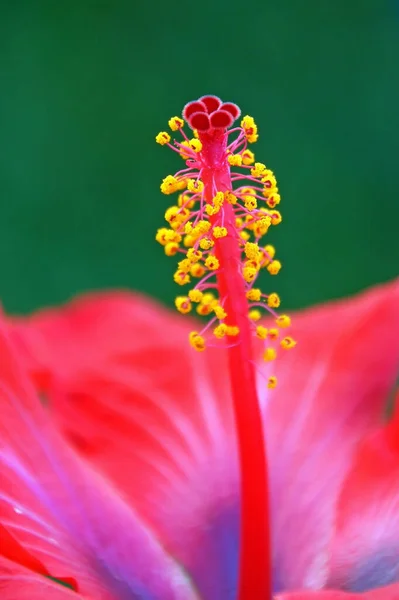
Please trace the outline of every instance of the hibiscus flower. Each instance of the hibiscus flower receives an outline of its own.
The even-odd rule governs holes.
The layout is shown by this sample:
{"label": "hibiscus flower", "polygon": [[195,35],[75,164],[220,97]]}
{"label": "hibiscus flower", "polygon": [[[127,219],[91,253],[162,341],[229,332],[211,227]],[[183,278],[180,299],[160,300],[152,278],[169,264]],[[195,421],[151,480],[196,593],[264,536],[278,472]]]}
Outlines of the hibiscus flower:
{"label": "hibiscus flower", "polygon": [[[68,598],[235,599],[237,591],[239,520],[239,477],[225,356],[219,349],[196,354],[185,343],[190,324],[145,298],[123,293],[86,296],[61,309],[46,311],[1,328],[1,483],[0,518],[2,525],[1,587],[5,600],[28,598]],[[274,593],[285,600],[345,600],[358,591],[365,600],[398,599],[399,593],[399,539],[399,419],[383,424],[387,397],[394,384],[399,358],[399,282],[393,282],[347,300],[301,312],[295,316],[293,330],[301,345],[275,365],[281,386],[269,391],[260,374],[258,384],[269,455]],[[28,378],[45,394],[51,410],[42,406]],[[49,576],[70,584],[75,592],[50,580]],[[260,361],[260,368],[267,371],[268,365]]]}
{"label": "hibiscus flower", "polygon": [[[172,117],[168,126],[181,137],[173,143],[169,132],[159,132],[155,141],[178,152],[187,167],[164,179],[160,188],[165,195],[181,192],[165,213],[166,226],[155,235],[167,255],[180,257],[174,277],[176,285],[191,287],[175,299],[176,309],[184,315],[193,311],[208,318],[206,325],[174,316],[144,298],[128,294],[103,294],[79,299],[64,308],[0,324],[0,396],[2,420],[0,426],[0,516],[2,585],[7,600],[43,595],[53,598],[172,600],[269,600],[274,593],[278,598],[345,598],[345,592],[365,592],[365,598],[398,597],[399,561],[399,456],[397,439],[399,414],[385,425],[382,420],[386,399],[395,382],[399,360],[399,285],[397,281],[352,300],[298,314],[288,336],[291,317],[275,313],[281,302],[277,292],[266,293],[254,285],[262,268],[274,276],[282,269],[273,246],[260,242],[269,229],[283,221],[276,207],[281,200],[274,174],[247,147],[259,138],[253,117],[244,116],[240,127],[230,128],[241,112],[237,106],[208,95],[185,106],[182,117]],[[185,119],[194,134],[190,140],[184,130]]]}

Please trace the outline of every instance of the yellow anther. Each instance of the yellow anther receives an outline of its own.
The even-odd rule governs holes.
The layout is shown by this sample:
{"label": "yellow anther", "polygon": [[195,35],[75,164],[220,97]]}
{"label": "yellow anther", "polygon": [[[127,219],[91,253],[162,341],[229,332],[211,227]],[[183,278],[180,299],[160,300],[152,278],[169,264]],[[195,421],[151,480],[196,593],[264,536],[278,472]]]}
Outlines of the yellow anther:
{"label": "yellow anther", "polygon": [[184,238],[184,246],[187,247],[193,247],[196,241],[196,237],[195,237],[191,235],[186,235]]}
{"label": "yellow anther", "polygon": [[202,250],[207,250],[213,247],[214,243],[214,241],[209,238],[205,237],[200,240],[199,245]]}
{"label": "yellow anther", "polygon": [[168,195],[177,191],[178,187],[178,181],[174,176],[170,175],[169,175],[165,178],[164,178],[160,187],[162,193]]}
{"label": "yellow anther", "polygon": [[248,241],[249,240],[251,236],[250,235],[247,231],[242,231],[240,232],[240,236],[244,241]]}
{"label": "yellow anther", "polygon": [[281,328],[286,328],[290,326],[291,324],[291,318],[287,315],[279,315],[276,319],[276,324]]}
{"label": "yellow anther", "polygon": [[193,289],[189,291],[188,294],[189,299],[193,302],[201,302],[201,301],[203,297],[203,292],[202,292],[198,289]]}
{"label": "yellow anther", "polygon": [[256,162],[250,171],[252,176],[258,178],[264,176],[268,171],[265,164],[258,162]]}
{"label": "yellow anther", "polygon": [[267,231],[272,221],[271,222],[271,217],[267,216],[263,217],[262,217],[256,221],[254,229],[258,230],[262,232],[261,235],[264,235]]}
{"label": "yellow anther", "polygon": [[224,195],[225,201],[232,205],[235,205],[237,202],[237,198],[232,192],[228,191],[226,191]]}
{"label": "yellow anther", "polygon": [[177,216],[170,222],[170,226],[174,231],[178,232],[181,228],[182,223],[185,217]]}
{"label": "yellow anther", "polygon": [[166,256],[173,256],[177,253],[179,248],[179,244],[175,242],[169,242],[165,245],[164,249]]}
{"label": "yellow anther", "polygon": [[168,124],[170,128],[172,131],[176,131],[180,129],[184,126],[184,120],[179,117],[172,117],[168,122]]}
{"label": "yellow anther", "polygon": [[213,205],[220,208],[223,204],[224,202],[225,196],[223,192],[217,192],[212,201]]}
{"label": "yellow anther", "polygon": [[173,242],[180,243],[182,238],[180,234],[180,233],[177,232],[173,230],[169,230],[167,229],[165,233],[165,237],[166,243],[171,242]]}
{"label": "yellow anther", "polygon": [[227,327],[224,323],[220,324],[214,328],[213,332],[216,338],[220,339],[226,336],[227,332]]}
{"label": "yellow anther", "polygon": [[249,267],[244,267],[242,273],[243,271],[243,276],[245,281],[249,283],[253,281],[256,277],[259,270],[251,266]]}
{"label": "yellow anther", "polygon": [[237,336],[238,335],[240,331],[238,326],[227,326],[227,335],[233,337]]}
{"label": "yellow anther", "polygon": [[248,135],[246,136],[249,143],[255,143],[258,139],[258,134],[252,133],[254,134]]}
{"label": "yellow anther", "polygon": [[267,254],[269,259],[273,259],[275,255],[276,252],[275,247],[269,244],[264,247],[264,249]]}
{"label": "yellow anther", "polygon": [[[172,223],[176,221],[182,226],[183,221],[186,225],[187,220],[191,215],[190,209],[183,207],[174,206],[169,208],[165,214],[165,219],[170,221],[172,227]],[[171,209],[177,209],[176,213]]]}
{"label": "yellow anther", "polygon": [[277,354],[276,350],[274,348],[268,347],[264,352],[263,357],[264,361],[268,362],[273,360],[276,358]]}
{"label": "yellow anther", "polygon": [[217,301],[212,294],[208,293],[205,293],[202,299],[200,304],[198,305],[197,310],[198,314],[205,316],[209,315],[214,309],[217,305]]}
{"label": "yellow anther", "polygon": [[190,248],[187,253],[187,259],[189,259],[191,263],[195,263],[199,261],[202,257],[202,253],[201,251]]}
{"label": "yellow anther", "polygon": [[191,221],[188,221],[184,226],[184,231],[186,234],[190,234],[191,233],[193,229],[193,225]]}
{"label": "yellow anther", "polygon": [[174,282],[180,285],[185,285],[185,284],[190,282],[190,277],[186,272],[181,270],[177,270],[174,275]]}
{"label": "yellow anther", "polygon": [[242,218],[238,217],[236,217],[235,220],[235,226],[238,228],[242,227],[244,222]]}
{"label": "yellow anther", "polygon": [[247,115],[242,119],[241,123],[241,127],[243,128],[246,138],[249,143],[253,143],[257,141],[258,137],[257,132],[257,127],[253,118]]}
{"label": "yellow anther", "polygon": [[180,313],[185,314],[189,313],[192,309],[192,305],[188,296],[177,296],[175,300],[175,305],[177,309]]}
{"label": "yellow anther", "polygon": [[167,132],[163,131],[157,134],[156,138],[155,138],[157,143],[161,145],[165,145],[170,142],[171,138],[169,134]]}
{"label": "yellow anther", "polygon": [[273,208],[279,204],[281,200],[281,198],[279,194],[277,193],[273,193],[269,196],[268,196],[266,201],[267,205],[271,208]]}
{"label": "yellow anther", "polygon": [[246,292],[246,296],[248,300],[255,301],[260,301],[262,293],[260,289],[258,288],[252,288]]}
{"label": "yellow anther", "polygon": [[186,141],[181,142],[180,153],[181,159],[182,157],[185,161],[186,160],[189,158],[191,153],[186,154],[185,148],[191,149],[189,142],[185,140]]}
{"label": "yellow anther", "polygon": [[194,129],[193,132],[194,137],[198,139],[199,138],[199,134],[197,129]]}
{"label": "yellow anther", "polygon": [[270,214],[271,220],[271,224],[273,225],[277,225],[282,222],[282,217],[280,212],[276,210],[273,210]]}
{"label": "yellow anther", "polygon": [[179,207],[183,207],[183,206],[188,209],[190,209],[194,207],[195,203],[195,199],[193,200],[192,201],[190,195],[183,193],[178,196],[178,205]]}
{"label": "yellow anther", "polygon": [[280,262],[281,261],[274,260],[267,266],[267,270],[268,270],[270,274],[274,275],[278,274],[282,266]]}
{"label": "yellow anther", "polygon": [[257,309],[251,309],[248,314],[249,319],[253,321],[258,321],[261,319],[262,315],[261,311]]}
{"label": "yellow anther", "polygon": [[191,266],[191,262],[188,258],[181,260],[178,264],[178,268],[179,270],[184,272],[187,273],[190,271]]}
{"label": "yellow anther", "polygon": [[226,227],[215,226],[212,231],[214,238],[221,238],[226,237],[228,232]]}
{"label": "yellow anther", "polygon": [[249,242],[247,242],[244,247],[244,251],[247,258],[253,260],[257,260],[261,257],[261,253],[259,247],[257,243]]}
{"label": "yellow anther", "polygon": [[254,210],[256,207],[257,209],[257,200],[255,197],[251,196],[246,196],[244,200],[244,205],[247,210]]}
{"label": "yellow anther", "polygon": [[192,331],[189,335],[189,340],[190,344],[194,349],[198,351],[202,351],[205,350],[206,345],[204,337],[199,334],[198,332],[194,331]]}
{"label": "yellow anther", "polygon": [[211,226],[211,222],[204,220],[200,220],[196,225],[193,230],[194,233],[201,235],[206,233],[210,230]]}
{"label": "yellow anther", "polygon": [[170,223],[176,219],[179,220],[184,220],[184,216],[180,211],[181,209],[177,206],[170,206],[166,211],[164,217],[167,222]]}
{"label": "yellow anther", "polygon": [[188,296],[192,303],[193,302],[201,302],[202,298],[204,294],[200,291],[202,290],[196,290],[194,287],[194,289],[189,291],[188,294]]}
{"label": "yellow anther", "polygon": [[218,305],[217,304],[214,308],[214,312],[217,318],[221,320],[225,319],[227,316],[227,314],[222,306]]}
{"label": "yellow anther", "polygon": [[242,156],[239,154],[233,155],[235,154],[231,154],[227,157],[228,163],[232,166],[241,166],[242,164]]}
{"label": "yellow anther", "polygon": [[252,230],[256,221],[256,219],[254,215],[250,214],[245,216],[245,225],[246,229],[251,230]]}
{"label": "yellow anther", "polygon": [[199,315],[204,316],[208,316],[212,311],[212,307],[208,305],[205,305],[201,303],[201,304],[198,305],[196,310]]}
{"label": "yellow anther", "polygon": [[268,379],[267,387],[270,389],[274,389],[277,385],[278,381],[276,376],[270,376]]}
{"label": "yellow anther", "polygon": [[271,328],[270,330],[269,328],[268,337],[269,339],[274,341],[278,338],[279,334],[279,330],[276,328]]}
{"label": "yellow anther", "polygon": [[262,193],[266,196],[266,197],[272,193],[272,192],[277,191],[277,180],[272,170],[266,169],[262,174],[261,178],[261,182],[265,184],[265,186]]}
{"label": "yellow anther", "polygon": [[246,260],[244,264],[245,267],[251,267],[256,269],[257,270],[261,269],[260,268],[260,264],[259,260],[255,259],[248,259],[250,260]]}
{"label": "yellow anther", "polygon": [[210,292],[206,292],[203,296],[203,302],[206,303],[213,305],[211,306],[214,307],[217,303],[217,299],[216,299],[214,294]]}
{"label": "yellow anther", "polygon": [[189,141],[189,145],[192,150],[196,153],[197,153],[201,152],[202,148],[202,144],[200,140],[195,138],[194,138]]}
{"label": "yellow anther", "polygon": [[210,255],[206,258],[205,262],[205,266],[210,270],[217,270],[219,267],[219,260],[214,255]]}
{"label": "yellow anther", "polygon": [[166,228],[161,228],[157,230],[157,232],[155,238],[157,242],[163,245],[166,245],[168,242],[166,235],[169,230]]}
{"label": "yellow anther", "polygon": [[210,204],[207,204],[205,208],[205,211],[208,216],[210,216],[214,215],[218,213],[220,209],[219,207],[215,207]]}
{"label": "yellow anther", "polygon": [[256,327],[256,335],[258,338],[263,340],[267,338],[268,330],[263,326],[260,325]]}
{"label": "yellow anther", "polygon": [[241,157],[242,155],[242,163],[247,166],[253,164],[255,160],[255,156],[253,152],[247,149],[248,150],[243,151]]}
{"label": "yellow anther", "polygon": [[280,306],[280,298],[277,293],[272,293],[268,296],[267,301],[268,307],[277,308]]}
{"label": "yellow anther", "polygon": [[185,190],[187,186],[187,180],[185,179],[180,179],[178,182],[177,186],[177,190],[180,191]]}
{"label": "yellow anther", "polygon": [[291,337],[290,336],[286,336],[281,340],[280,344],[282,348],[287,350],[292,348],[296,345],[296,341]]}
{"label": "yellow anther", "polygon": [[[255,196],[256,194],[256,190],[252,187],[243,187],[241,190],[241,195],[245,196],[248,195]],[[259,164],[258,162],[257,164]]]}
{"label": "yellow anther", "polygon": [[187,181],[187,189],[192,192],[195,193],[200,193],[204,190],[204,185],[202,181],[198,179],[197,180],[189,179]]}
{"label": "yellow anther", "polygon": [[184,159],[188,159],[191,155],[192,158],[192,153],[190,152],[187,154],[184,149],[185,148],[186,148],[196,153],[197,153],[201,152],[202,148],[202,143],[197,139],[194,138],[188,141],[186,140],[180,143],[183,148],[181,148],[180,156]]}
{"label": "yellow anther", "polygon": [[201,264],[200,263],[196,263],[191,266],[190,273],[193,277],[199,278],[203,276],[204,275],[206,271],[205,267]]}

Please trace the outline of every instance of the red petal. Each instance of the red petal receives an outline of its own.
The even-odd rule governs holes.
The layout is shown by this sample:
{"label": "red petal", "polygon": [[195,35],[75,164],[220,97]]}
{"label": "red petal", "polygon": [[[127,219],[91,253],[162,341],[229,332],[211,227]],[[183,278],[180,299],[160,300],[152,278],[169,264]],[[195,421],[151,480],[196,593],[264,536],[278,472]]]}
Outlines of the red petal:
{"label": "red petal", "polygon": [[1,553],[4,557],[17,563],[31,570],[43,575],[49,575],[48,569],[34,556],[25,549],[0,522],[0,531]]}
{"label": "red petal", "polygon": [[32,553],[28,552],[6,528],[0,523],[0,554],[5,558],[27,568],[28,569],[44,576],[50,576],[66,584],[75,591],[78,589],[76,580],[74,578],[57,576],[57,573],[50,573],[43,563],[36,558]]}
{"label": "red petal", "polygon": [[[83,600],[83,596],[41,575],[34,573],[15,563],[0,556],[0,588],[2,600],[41,600]],[[85,596],[85,600],[95,600],[95,596]]]}
{"label": "red petal", "polygon": [[204,96],[199,99],[200,102],[205,105],[207,110],[208,114],[210,114],[218,109],[222,104],[222,103],[221,99],[216,96],[210,95],[206,96]]}
{"label": "red petal", "polygon": [[399,281],[375,288],[352,299],[315,308],[293,316],[292,334],[298,341],[297,347],[287,352],[274,364],[268,363],[262,367],[265,376],[276,373],[280,385],[274,390],[267,391],[264,380],[260,380],[260,395],[264,405],[271,469],[275,555],[277,579],[283,581],[289,589],[320,585],[324,585],[326,575],[320,562],[331,535],[335,502],[341,485],[350,466],[354,451],[359,440],[372,429],[381,417],[389,393],[395,381],[399,359]]}
{"label": "red petal", "polygon": [[[46,392],[54,377],[67,380],[81,374],[91,372],[93,368],[101,369],[102,365],[111,359],[115,364],[126,363],[126,358],[136,345],[147,341],[150,348],[156,347],[157,330],[166,327],[166,335],[174,335],[176,326],[180,332],[180,340],[187,329],[181,326],[181,321],[178,315],[168,316],[165,324],[165,313],[159,311],[158,304],[149,299],[125,292],[89,294],[73,301],[61,308],[43,310],[30,317],[13,319],[10,323],[10,333],[19,352],[19,357],[24,356],[25,364],[35,378],[37,373],[41,373],[41,380],[47,383],[44,388]],[[148,328],[151,321],[152,336],[148,340]]]}
{"label": "red petal", "polygon": [[332,557],[330,579],[333,585],[354,591],[359,591],[399,581],[399,445],[397,436],[399,429],[399,417],[361,444],[353,460],[351,468],[344,483],[340,496],[337,510],[338,516],[335,527],[335,536],[331,550]]}

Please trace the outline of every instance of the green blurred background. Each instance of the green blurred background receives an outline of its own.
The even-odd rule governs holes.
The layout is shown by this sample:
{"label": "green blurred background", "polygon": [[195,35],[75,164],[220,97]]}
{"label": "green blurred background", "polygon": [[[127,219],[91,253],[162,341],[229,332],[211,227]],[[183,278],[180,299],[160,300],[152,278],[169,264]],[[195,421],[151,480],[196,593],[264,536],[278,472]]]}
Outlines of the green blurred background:
{"label": "green blurred background", "polygon": [[295,0],[168,2],[110,1],[1,1],[0,6],[0,205],[0,295],[7,310],[24,311],[65,300],[84,289],[126,287],[142,290],[170,304],[177,291],[172,281],[175,260],[165,258],[161,247],[153,241],[155,229],[162,225],[167,199],[158,192],[161,178],[181,165],[174,155],[154,143],[154,135],[189,101],[208,92],[237,103],[257,120],[261,134],[256,156],[276,172],[282,196],[283,224],[272,231],[268,242],[276,244],[284,267],[278,278],[267,281],[265,288],[280,292],[287,307],[296,307],[347,294],[397,275],[399,260],[398,106],[399,8],[395,0]]}

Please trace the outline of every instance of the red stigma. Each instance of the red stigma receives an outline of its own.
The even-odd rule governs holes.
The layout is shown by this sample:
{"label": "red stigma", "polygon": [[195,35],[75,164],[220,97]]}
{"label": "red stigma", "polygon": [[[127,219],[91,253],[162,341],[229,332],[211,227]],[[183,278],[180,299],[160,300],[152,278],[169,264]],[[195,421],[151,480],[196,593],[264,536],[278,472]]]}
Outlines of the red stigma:
{"label": "red stigma", "polygon": [[192,129],[195,129],[201,132],[209,132],[215,129],[226,129],[232,125],[236,119],[240,116],[241,112],[238,106],[233,103],[223,103],[221,99],[215,96],[202,96],[199,100],[190,102],[184,107],[183,113],[183,117]]}

